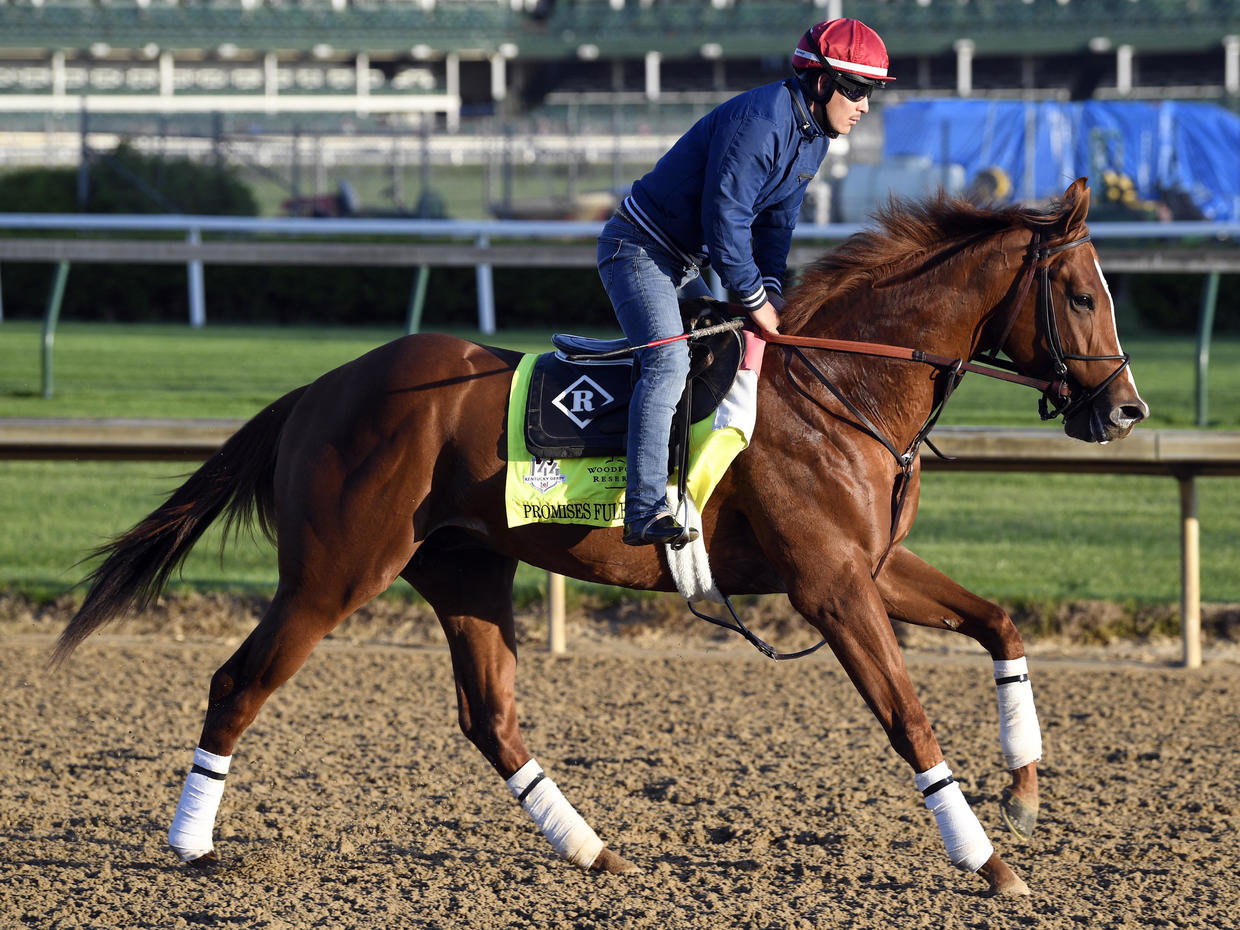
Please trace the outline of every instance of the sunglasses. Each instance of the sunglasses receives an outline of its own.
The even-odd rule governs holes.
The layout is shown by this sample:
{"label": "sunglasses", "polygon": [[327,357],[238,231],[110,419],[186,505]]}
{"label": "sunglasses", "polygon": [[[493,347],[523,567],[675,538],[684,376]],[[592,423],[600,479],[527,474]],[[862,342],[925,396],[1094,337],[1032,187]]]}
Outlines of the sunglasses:
{"label": "sunglasses", "polygon": [[857,83],[842,77],[837,74],[835,78],[835,87],[848,101],[857,102],[870,97],[874,89],[874,85]]}

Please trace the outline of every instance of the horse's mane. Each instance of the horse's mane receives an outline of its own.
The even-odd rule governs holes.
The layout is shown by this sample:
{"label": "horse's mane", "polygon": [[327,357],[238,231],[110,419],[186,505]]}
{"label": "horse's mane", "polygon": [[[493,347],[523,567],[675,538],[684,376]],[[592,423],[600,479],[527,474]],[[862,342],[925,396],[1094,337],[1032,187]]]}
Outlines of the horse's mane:
{"label": "horse's mane", "polygon": [[942,193],[934,197],[918,201],[892,199],[873,215],[878,227],[859,232],[802,270],[781,314],[780,331],[792,334],[800,331],[824,304],[855,291],[879,287],[932,264],[936,255],[982,240],[1009,229],[1043,227],[1053,224],[1063,214],[1062,204],[1054,203],[1048,212],[1015,206],[988,207]]}

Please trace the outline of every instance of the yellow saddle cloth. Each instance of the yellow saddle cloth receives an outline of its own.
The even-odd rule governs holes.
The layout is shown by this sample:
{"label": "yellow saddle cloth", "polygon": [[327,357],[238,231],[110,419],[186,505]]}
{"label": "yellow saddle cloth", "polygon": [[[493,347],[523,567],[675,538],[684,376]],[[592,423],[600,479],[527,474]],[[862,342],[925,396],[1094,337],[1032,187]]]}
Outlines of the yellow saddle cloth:
{"label": "yellow saddle cloth", "polygon": [[[568,459],[539,459],[530,454],[525,444],[524,418],[530,377],[537,355],[526,355],[520,362],[513,381],[508,408],[508,461],[506,475],[506,508],[508,527],[539,523],[577,524],[602,527],[623,525],[627,467],[625,457],[587,457]],[[729,392],[711,416],[691,425],[687,489],[699,513],[735,456],[748,446],[756,415],[757,372],[741,368]]]}

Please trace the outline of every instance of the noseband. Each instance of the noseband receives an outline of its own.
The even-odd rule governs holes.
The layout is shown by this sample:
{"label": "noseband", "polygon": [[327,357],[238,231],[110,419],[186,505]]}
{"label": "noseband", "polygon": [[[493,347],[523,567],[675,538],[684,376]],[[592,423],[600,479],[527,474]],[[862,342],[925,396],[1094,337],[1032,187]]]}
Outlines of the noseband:
{"label": "noseband", "polygon": [[[1096,399],[1130,364],[1130,356],[1126,353],[1115,355],[1088,355],[1064,352],[1060,335],[1049,280],[1049,267],[1046,261],[1051,256],[1091,241],[1091,234],[1053,247],[1045,247],[1042,232],[1035,232],[1030,244],[1030,261],[1017,298],[1012,307],[1001,335],[990,352],[979,357],[978,361],[1007,372],[1017,373],[1015,363],[997,357],[997,353],[1002,350],[1021,310],[1035,276],[1039,279],[1037,322],[1044,332],[1053,367],[1054,379],[1049,381],[1030,380],[1030,386],[1040,387],[1042,394],[1038,405],[1042,421],[1061,416],[1067,419]],[[1067,361],[1113,361],[1121,362],[1102,382],[1087,391],[1069,376]]]}

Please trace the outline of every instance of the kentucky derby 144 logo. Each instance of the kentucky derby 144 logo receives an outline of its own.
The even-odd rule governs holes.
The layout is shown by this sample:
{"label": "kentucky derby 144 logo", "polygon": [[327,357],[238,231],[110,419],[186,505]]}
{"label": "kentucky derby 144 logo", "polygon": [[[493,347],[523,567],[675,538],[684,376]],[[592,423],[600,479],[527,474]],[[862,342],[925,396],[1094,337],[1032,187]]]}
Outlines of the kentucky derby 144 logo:
{"label": "kentucky derby 144 logo", "polygon": [[524,482],[544,493],[559,484],[567,481],[567,477],[562,472],[556,459],[543,459],[535,457],[531,460],[531,472],[523,478]]}

